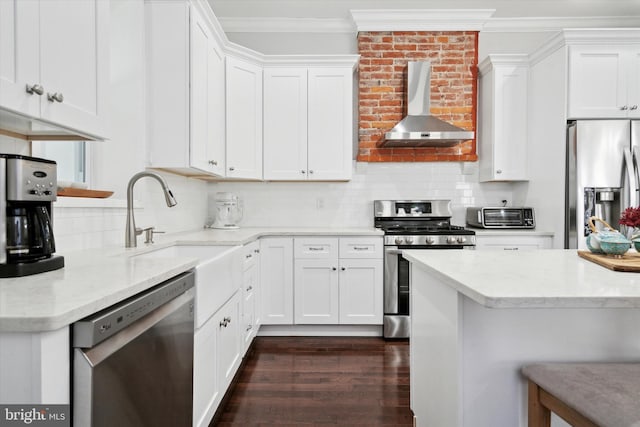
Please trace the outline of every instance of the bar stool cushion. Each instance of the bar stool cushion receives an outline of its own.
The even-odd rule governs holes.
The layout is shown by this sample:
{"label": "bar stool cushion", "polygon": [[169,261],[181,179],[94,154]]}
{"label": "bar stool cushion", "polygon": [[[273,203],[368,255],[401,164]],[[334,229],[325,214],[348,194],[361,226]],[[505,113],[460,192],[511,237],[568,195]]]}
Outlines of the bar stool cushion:
{"label": "bar stool cushion", "polygon": [[548,392],[598,425],[605,427],[640,427],[640,363],[546,363],[529,365],[523,368],[524,375]]}

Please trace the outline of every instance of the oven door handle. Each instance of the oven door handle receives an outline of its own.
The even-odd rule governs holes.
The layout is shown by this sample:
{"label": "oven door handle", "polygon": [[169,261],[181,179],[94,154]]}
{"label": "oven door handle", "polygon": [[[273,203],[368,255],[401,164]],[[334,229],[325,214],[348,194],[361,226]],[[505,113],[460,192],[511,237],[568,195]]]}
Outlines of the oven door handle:
{"label": "oven door handle", "polygon": [[389,247],[387,248],[385,248],[385,254],[394,255],[400,255],[402,254],[402,250],[400,250],[394,247],[393,248]]}

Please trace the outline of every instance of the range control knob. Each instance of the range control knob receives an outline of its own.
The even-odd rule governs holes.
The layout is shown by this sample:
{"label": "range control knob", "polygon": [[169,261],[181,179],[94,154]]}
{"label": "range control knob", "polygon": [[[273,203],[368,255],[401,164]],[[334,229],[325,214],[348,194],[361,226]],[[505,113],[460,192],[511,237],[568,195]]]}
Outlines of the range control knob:
{"label": "range control knob", "polygon": [[400,244],[404,243],[404,239],[401,237],[396,237],[395,239],[395,243],[399,245]]}
{"label": "range control knob", "polygon": [[408,244],[412,244],[414,242],[414,238],[412,237],[407,237],[406,236],[405,241]]}
{"label": "range control knob", "polygon": [[427,243],[425,244],[431,245],[435,243],[435,239],[432,237],[426,237],[425,242]]}
{"label": "range control knob", "polygon": [[458,237],[457,238],[457,242],[462,244],[466,242],[466,238],[464,236],[460,236]]}
{"label": "range control knob", "polygon": [[457,243],[457,240],[455,236],[449,236],[448,238],[447,236],[446,242],[449,244],[453,244]]}

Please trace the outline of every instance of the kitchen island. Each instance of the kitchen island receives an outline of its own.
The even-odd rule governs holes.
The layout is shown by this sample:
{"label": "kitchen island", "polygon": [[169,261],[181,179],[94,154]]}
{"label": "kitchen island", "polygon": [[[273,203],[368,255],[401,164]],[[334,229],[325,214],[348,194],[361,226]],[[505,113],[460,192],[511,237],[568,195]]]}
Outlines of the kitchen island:
{"label": "kitchen island", "polygon": [[[411,263],[411,407],[416,417],[416,426],[462,426],[485,427],[527,425],[526,382],[520,372],[521,366],[534,362],[569,361],[639,361],[640,354],[640,274],[614,272],[578,257],[576,250],[552,250],[521,252],[485,251],[457,251],[454,257],[450,251],[408,251],[402,253]],[[567,425],[554,416],[553,425]]]}

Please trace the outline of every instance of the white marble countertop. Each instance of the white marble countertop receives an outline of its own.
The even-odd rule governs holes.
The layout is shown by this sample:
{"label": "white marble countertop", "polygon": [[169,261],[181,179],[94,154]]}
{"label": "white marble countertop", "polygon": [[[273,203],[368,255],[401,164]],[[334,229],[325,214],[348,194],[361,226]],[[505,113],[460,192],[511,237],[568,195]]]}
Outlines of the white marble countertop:
{"label": "white marble countertop", "polygon": [[[476,302],[490,308],[636,308],[640,308],[640,273],[615,272],[579,257],[576,250],[554,249],[516,252],[492,251],[455,251],[455,257],[449,250],[411,250],[403,251],[403,256],[412,262],[437,275],[441,280]],[[412,286],[420,286],[419,282]]]}
{"label": "white marble countertop", "polygon": [[198,260],[194,258],[149,258],[132,256],[174,245],[219,245],[232,246],[245,244],[264,236],[328,236],[356,236],[383,235],[379,229],[370,228],[243,228],[235,230],[220,230],[208,229],[164,235],[153,245],[139,244],[138,248],[106,248],[59,254],[65,257],[65,268],[53,271],[24,277],[0,279],[0,332],[32,332],[58,329],[143,291],[195,266]]}

